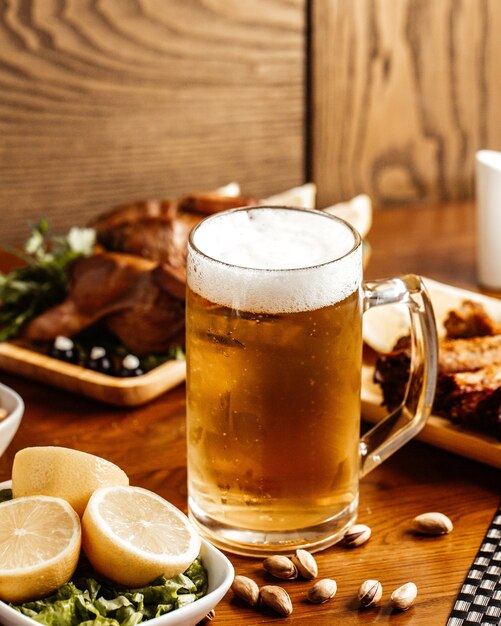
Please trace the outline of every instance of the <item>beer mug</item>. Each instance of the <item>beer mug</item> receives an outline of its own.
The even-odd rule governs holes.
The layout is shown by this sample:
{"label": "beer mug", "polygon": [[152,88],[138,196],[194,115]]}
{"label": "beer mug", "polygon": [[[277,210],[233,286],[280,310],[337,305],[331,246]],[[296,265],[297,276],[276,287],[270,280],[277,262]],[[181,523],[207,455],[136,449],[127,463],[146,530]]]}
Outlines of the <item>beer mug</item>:
{"label": "beer mug", "polygon": [[[339,541],[356,519],[360,479],[423,428],[431,409],[437,372],[437,338],[432,308],[420,277],[412,276],[362,283],[362,247],[359,233],[344,221],[320,211],[282,207],[246,207],[215,214],[203,220],[192,231],[188,244],[186,316],[188,496],[190,517],[210,541],[227,550],[246,555],[291,552],[300,547],[315,551]],[[372,307],[390,303],[405,303],[410,311],[412,354],[408,389],[402,406],[360,439],[362,340],[362,313]]]}

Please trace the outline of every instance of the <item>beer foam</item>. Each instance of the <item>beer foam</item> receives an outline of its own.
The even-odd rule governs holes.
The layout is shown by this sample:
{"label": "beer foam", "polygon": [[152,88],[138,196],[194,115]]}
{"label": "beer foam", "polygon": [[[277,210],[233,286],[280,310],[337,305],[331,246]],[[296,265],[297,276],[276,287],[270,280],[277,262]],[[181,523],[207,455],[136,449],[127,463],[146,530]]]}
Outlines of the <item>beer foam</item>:
{"label": "beer foam", "polygon": [[208,300],[229,307],[251,312],[284,313],[314,310],[339,302],[355,291],[360,286],[362,270],[361,248],[355,235],[345,223],[319,211],[303,211],[294,209],[262,207],[236,210],[212,216],[198,225],[193,231],[188,252],[188,283],[191,289]]}

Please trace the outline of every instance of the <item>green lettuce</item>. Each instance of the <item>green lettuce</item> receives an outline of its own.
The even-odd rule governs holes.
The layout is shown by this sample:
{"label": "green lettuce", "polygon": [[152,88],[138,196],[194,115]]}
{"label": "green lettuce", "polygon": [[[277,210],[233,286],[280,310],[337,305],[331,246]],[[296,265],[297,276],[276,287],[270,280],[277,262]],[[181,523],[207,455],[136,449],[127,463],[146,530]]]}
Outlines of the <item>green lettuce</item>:
{"label": "green lettuce", "polygon": [[75,578],[58,589],[56,593],[44,599],[29,602],[12,607],[37,622],[49,626],[133,626],[154,618],[191,603],[206,594],[208,581],[207,571],[198,557],[184,573],[169,579],[159,577],[146,587],[134,589],[127,589],[97,578]]}

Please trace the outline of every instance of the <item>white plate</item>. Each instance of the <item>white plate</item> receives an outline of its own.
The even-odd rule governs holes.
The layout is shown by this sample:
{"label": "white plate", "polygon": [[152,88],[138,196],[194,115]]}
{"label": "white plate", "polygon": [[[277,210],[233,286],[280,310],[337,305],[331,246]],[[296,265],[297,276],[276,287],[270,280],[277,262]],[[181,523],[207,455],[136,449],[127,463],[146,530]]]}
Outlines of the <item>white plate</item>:
{"label": "white plate", "polygon": [[[405,305],[392,304],[377,307],[365,312],[363,320],[363,336],[366,343],[378,352],[390,352],[398,338],[408,333],[409,329],[409,314]],[[463,300],[469,300],[480,303],[494,320],[501,322],[501,300],[432,280],[428,278],[423,278],[426,287],[431,299],[437,323],[438,336],[444,336],[445,332],[443,325],[448,313],[452,309],[459,308]]]}
{"label": "white plate", "polygon": [[[143,622],[149,626],[194,626],[206,616],[220,601],[226,593],[233,581],[234,571],[232,564],[220,551],[206,541],[202,540],[201,556],[204,565],[208,572],[208,593],[193,603],[185,606],[159,617]],[[4,602],[0,601],[0,623],[4,626],[32,626],[39,623],[13,609]],[[0,489],[11,488],[11,481],[0,483]]]}
{"label": "white plate", "polygon": [[[497,468],[501,468],[501,443],[493,437],[454,424],[446,418],[432,415],[423,429],[416,438],[440,448]],[[409,328],[407,311],[399,305],[387,305],[370,310],[364,316],[364,341],[378,352],[389,352],[398,338],[407,333]],[[463,300],[471,300],[482,304],[489,315],[494,319],[501,322],[501,300],[424,278],[434,308],[439,336],[443,336],[445,331],[442,323],[451,309],[458,308]],[[362,373],[362,414],[365,419],[372,422],[381,421],[387,414],[386,409],[381,406],[382,394],[380,386],[374,383],[372,379],[374,370],[372,366],[364,365]]]}

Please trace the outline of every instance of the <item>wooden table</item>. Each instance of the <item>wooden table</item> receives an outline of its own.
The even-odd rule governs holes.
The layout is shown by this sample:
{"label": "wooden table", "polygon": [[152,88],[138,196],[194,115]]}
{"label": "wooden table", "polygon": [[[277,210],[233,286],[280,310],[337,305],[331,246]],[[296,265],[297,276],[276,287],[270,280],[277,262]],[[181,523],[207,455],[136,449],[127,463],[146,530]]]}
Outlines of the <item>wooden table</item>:
{"label": "wooden table", "polygon": [[[441,626],[445,624],[455,598],[497,507],[500,498],[501,474],[494,469],[417,442],[411,442],[362,481],[359,520],[371,526],[374,535],[366,545],[352,550],[335,547],[317,555],[320,576],[335,578],[338,584],[337,596],[325,605],[313,606],[304,600],[309,583],[294,581],[284,583],[294,602],[294,613],[281,623],[315,625],[340,624],[344,626],[378,624]],[[185,389],[181,386],[143,407],[135,409],[117,409],[1,372],[0,380],[17,390],[26,401],[26,412],[20,428],[10,447],[0,461],[0,480],[9,479],[14,453],[25,446],[58,445],[81,449],[105,457],[121,466],[130,476],[131,483],[156,491],[186,511],[185,428]],[[475,287],[474,262],[474,217],[472,203],[451,203],[431,206],[388,210],[376,214],[370,238],[373,250],[367,277],[373,278],[413,272],[462,286]],[[218,607],[215,623],[221,625],[273,623],[277,619],[267,612],[250,608],[233,598],[231,591]],[[451,517],[455,527],[449,536],[418,538],[409,532],[409,521],[417,514],[437,509]],[[388,601],[391,590],[408,581],[416,582],[419,592],[416,605],[407,613],[392,613]],[[379,579],[385,590],[380,608],[361,611],[357,609],[356,594],[361,582],[369,578]],[[260,585],[269,582],[258,560],[230,556],[237,573],[253,577]]]}

